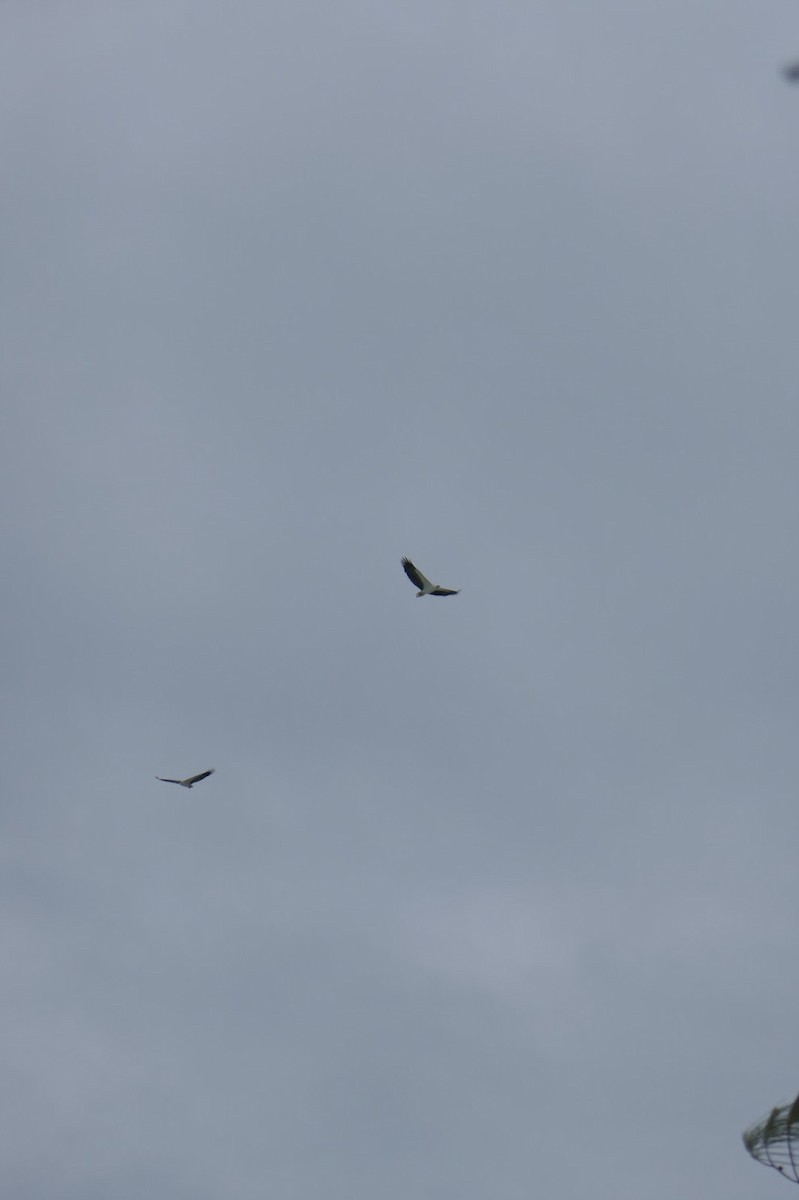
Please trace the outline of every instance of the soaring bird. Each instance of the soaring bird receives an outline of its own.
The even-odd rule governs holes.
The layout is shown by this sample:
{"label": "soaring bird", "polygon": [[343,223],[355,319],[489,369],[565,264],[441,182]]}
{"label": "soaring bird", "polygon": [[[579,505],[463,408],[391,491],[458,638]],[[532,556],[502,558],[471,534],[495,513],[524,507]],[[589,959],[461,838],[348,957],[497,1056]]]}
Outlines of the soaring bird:
{"label": "soaring bird", "polygon": [[453,589],[445,588],[440,585],[431,583],[407,557],[402,557],[402,564],[406,575],[415,586],[420,589],[417,594],[417,599],[427,595],[440,596],[451,596],[459,593],[459,589]]}
{"label": "soaring bird", "polygon": [[202,773],[183,779],[168,779],[160,777],[155,777],[160,781],[167,782],[171,782],[190,789],[196,783],[207,778],[214,773],[215,769],[212,768]]}

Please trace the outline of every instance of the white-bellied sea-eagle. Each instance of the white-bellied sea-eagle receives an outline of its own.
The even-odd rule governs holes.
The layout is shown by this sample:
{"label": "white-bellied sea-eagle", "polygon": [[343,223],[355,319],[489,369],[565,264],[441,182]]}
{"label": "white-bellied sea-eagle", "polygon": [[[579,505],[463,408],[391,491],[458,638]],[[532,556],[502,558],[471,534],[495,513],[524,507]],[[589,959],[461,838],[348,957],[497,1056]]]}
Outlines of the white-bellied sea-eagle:
{"label": "white-bellied sea-eagle", "polygon": [[176,779],[156,777],[159,781],[167,782],[171,782],[187,788],[192,788],[193,784],[205,779],[214,773],[215,769],[213,768],[202,773],[183,779]]}
{"label": "white-bellied sea-eagle", "polygon": [[439,596],[451,596],[459,593],[459,589],[450,589],[430,582],[407,557],[403,557],[402,564],[406,575],[415,586],[420,589],[417,594],[417,599],[428,595]]}

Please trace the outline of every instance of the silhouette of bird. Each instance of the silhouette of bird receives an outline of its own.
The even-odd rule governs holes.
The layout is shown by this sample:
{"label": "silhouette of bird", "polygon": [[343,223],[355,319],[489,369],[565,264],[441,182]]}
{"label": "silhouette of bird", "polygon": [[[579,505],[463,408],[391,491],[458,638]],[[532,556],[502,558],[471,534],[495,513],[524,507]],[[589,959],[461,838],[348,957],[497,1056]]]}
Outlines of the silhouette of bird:
{"label": "silhouette of bird", "polygon": [[453,589],[445,588],[438,584],[434,584],[422,574],[409,558],[403,557],[402,564],[406,575],[415,586],[420,589],[417,594],[417,599],[427,595],[440,596],[451,596],[459,593],[459,589]]}
{"label": "silhouette of bird", "polygon": [[175,783],[190,789],[196,783],[207,778],[214,773],[215,769],[213,768],[202,773],[183,779],[176,779],[156,777],[159,781]]}

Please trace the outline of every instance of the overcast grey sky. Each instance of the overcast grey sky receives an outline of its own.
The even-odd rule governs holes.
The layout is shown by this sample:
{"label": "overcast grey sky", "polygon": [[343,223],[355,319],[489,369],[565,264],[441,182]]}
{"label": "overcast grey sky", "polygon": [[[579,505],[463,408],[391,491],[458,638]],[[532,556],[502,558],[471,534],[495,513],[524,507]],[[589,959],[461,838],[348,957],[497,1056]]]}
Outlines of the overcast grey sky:
{"label": "overcast grey sky", "polygon": [[[740,1130],[799,1089],[797,935],[799,652],[797,545],[799,94],[778,73],[799,51],[799,9],[793,0],[288,2],[173,0],[52,4],[7,0],[0,11],[3,428],[2,1054],[0,1179],[12,1200],[585,1200],[759,1200],[786,1186],[745,1155]],[[418,602],[399,565],[403,553],[462,595]],[[153,778],[218,768],[190,793]]]}

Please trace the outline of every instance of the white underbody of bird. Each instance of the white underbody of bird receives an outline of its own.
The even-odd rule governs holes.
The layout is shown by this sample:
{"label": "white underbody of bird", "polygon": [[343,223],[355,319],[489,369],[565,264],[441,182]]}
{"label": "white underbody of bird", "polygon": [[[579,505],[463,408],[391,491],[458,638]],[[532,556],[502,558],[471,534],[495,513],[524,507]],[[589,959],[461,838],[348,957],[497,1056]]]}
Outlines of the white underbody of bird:
{"label": "white underbody of bird", "polygon": [[173,783],[191,789],[195,783],[207,778],[215,772],[214,767],[200,774],[182,779],[176,779],[155,777],[160,781]]}
{"label": "white underbody of bird", "polygon": [[403,557],[402,564],[405,572],[410,581],[418,588],[417,599],[427,595],[440,596],[449,596],[459,594],[459,589],[446,588],[439,584],[434,584],[422,574],[409,558]]}

